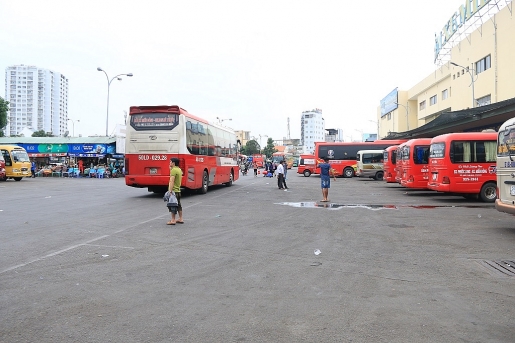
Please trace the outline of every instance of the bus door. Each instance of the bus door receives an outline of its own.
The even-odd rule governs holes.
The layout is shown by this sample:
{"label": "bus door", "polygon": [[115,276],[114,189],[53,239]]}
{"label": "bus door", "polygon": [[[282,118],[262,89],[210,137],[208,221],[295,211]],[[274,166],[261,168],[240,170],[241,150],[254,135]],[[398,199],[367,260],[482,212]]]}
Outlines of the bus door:
{"label": "bus door", "polygon": [[395,176],[396,154],[396,150],[398,146],[399,145],[395,145],[385,149],[383,155],[383,162],[384,174],[383,178],[387,183],[391,183],[395,182]]}

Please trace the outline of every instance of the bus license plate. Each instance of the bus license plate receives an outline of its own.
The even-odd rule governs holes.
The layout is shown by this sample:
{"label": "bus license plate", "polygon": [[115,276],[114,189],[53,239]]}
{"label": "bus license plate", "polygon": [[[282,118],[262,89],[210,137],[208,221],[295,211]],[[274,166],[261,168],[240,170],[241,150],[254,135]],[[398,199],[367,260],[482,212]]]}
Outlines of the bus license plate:
{"label": "bus license plate", "polygon": [[157,168],[150,168],[150,174],[157,174]]}
{"label": "bus license plate", "polygon": [[511,196],[515,196],[515,185],[511,185],[510,188],[510,194]]}

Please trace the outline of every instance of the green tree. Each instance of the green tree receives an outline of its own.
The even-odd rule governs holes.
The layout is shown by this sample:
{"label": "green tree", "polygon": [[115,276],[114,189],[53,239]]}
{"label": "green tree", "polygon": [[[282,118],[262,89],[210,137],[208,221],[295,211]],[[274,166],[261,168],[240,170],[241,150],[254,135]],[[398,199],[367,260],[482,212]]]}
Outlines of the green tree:
{"label": "green tree", "polygon": [[263,150],[263,154],[265,154],[268,159],[272,157],[273,153],[277,152],[279,150],[275,149],[275,147],[272,138],[268,138],[266,147]]}
{"label": "green tree", "polygon": [[50,133],[46,133],[44,130],[40,130],[35,132],[32,134],[32,137],[52,137],[54,136]]}
{"label": "green tree", "polygon": [[244,148],[245,152],[244,154],[248,156],[255,154],[257,154],[260,152],[260,148],[258,142],[254,140],[248,140]]}
{"label": "green tree", "polygon": [[7,125],[8,121],[7,117],[7,113],[9,110],[9,102],[0,97],[0,137],[3,137],[3,131],[2,131]]}

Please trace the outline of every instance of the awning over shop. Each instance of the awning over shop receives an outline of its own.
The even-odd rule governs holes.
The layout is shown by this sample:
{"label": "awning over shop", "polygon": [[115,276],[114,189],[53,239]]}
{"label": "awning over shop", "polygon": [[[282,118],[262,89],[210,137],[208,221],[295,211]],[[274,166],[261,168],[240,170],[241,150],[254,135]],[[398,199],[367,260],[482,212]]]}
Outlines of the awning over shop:
{"label": "awning over shop", "polygon": [[28,153],[28,156],[31,157],[64,157],[68,155],[65,153]]}

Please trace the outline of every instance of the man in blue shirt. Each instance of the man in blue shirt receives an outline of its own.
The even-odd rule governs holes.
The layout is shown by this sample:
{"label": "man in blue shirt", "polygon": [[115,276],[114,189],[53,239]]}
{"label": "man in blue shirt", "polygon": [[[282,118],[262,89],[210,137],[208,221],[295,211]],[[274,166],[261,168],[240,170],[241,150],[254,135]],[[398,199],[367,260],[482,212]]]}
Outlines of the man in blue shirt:
{"label": "man in blue shirt", "polygon": [[332,169],[330,164],[328,162],[329,160],[326,156],[324,159],[324,163],[319,164],[321,181],[321,184],[323,199],[321,202],[328,202],[328,191],[330,187],[330,176],[333,176],[334,181],[337,181],[336,180],[333,169]]}
{"label": "man in blue shirt", "polygon": [[33,160],[32,159],[31,166],[31,177],[34,178],[35,178],[36,168],[37,170],[36,164],[37,163]]}

